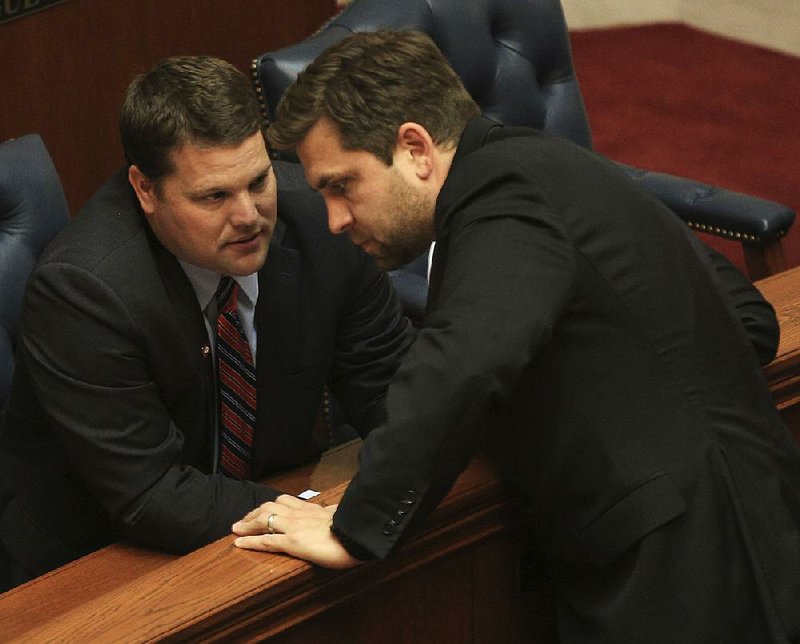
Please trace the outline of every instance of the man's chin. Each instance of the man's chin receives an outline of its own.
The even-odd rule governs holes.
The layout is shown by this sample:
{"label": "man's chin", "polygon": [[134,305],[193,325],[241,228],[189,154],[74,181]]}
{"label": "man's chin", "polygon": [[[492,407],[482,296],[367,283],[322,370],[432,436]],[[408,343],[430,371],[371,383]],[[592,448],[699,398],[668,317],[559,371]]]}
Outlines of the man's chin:
{"label": "man's chin", "polygon": [[399,244],[389,245],[370,242],[360,245],[361,249],[369,255],[380,269],[384,271],[392,271],[400,268],[415,260],[427,251],[429,247],[429,243],[421,244]]}
{"label": "man's chin", "polygon": [[392,271],[400,268],[408,262],[401,261],[399,258],[393,256],[379,255],[372,255],[372,257],[378,267],[385,272]]}
{"label": "man's chin", "polygon": [[382,245],[369,243],[357,243],[353,242],[365,253],[371,258],[380,269],[386,271],[393,270],[397,267],[395,259],[391,256],[386,254],[386,249]]}
{"label": "man's chin", "polygon": [[427,253],[427,247],[420,250],[416,248],[412,249],[404,249],[404,252],[399,252],[383,253],[379,255],[371,255],[378,267],[387,272],[399,269],[416,260],[422,255]]}
{"label": "man's chin", "polygon": [[233,276],[245,276],[255,273],[261,269],[265,263],[268,253],[269,247],[242,257],[237,257],[232,261],[228,262],[226,274]]}
{"label": "man's chin", "polygon": [[410,257],[402,256],[403,257],[395,256],[379,256],[377,257],[373,256],[373,259],[378,267],[385,272],[390,272],[402,268],[414,260],[419,256]]}

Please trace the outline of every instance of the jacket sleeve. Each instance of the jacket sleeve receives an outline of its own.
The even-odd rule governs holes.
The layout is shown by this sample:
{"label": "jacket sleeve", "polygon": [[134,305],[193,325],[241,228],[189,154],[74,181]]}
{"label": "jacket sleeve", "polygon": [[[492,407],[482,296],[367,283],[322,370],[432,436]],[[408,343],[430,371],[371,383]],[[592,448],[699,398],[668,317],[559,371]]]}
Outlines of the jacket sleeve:
{"label": "jacket sleeve", "polygon": [[378,269],[373,260],[358,249],[359,258],[349,278],[352,289],[339,317],[336,331],[334,365],[330,382],[336,400],[342,407],[348,420],[362,437],[385,420],[385,397],[389,384],[414,337],[414,329],[409,320],[403,315],[399,301],[386,274]]}
{"label": "jacket sleeve", "polygon": [[721,254],[709,249],[711,260],[717,272],[724,293],[728,298],[754,349],[762,366],[769,364],[776,357],[780,336],[780,327],[773,307],[743,274]]}
{"label": "jacket sleeve", "polygon": [[[105,510],[118,536],[177,553],[184,553],[230,533],[231,523],[259,504],[274,497],[275,491],[257,484],[204,473],[184,463],[185,435],[169,412],[153,373],[154,329],[143,329],[143,316],[136,316],[116,290],[94,273],[67,263],[50,262],[37,269],[28,287],[21,326],[21,349],[35,394],[52,427],[67,462],[67,468],[87,492]],[[206,405],[207,386],[199,374],[180,364],[175,366],[175,378],[184,381],[187,404]],[[46,506],[35,509],[46,516]],[[56,513],[69,510],[55,507]],[[186,428],[202,432],[205,428]],[[168,334],[176,329],[161,329]]]}
{"label": "jacket sleeve", "polygon": [[770,363],[775,357],[778,347],[780,335],[779,325],[774,309],[747,277],[724,256],[700,241],[688,228],[687,233],[699,255],[706,257],[708,266],[718,289],[725,299],[734,315],[740,322],[762,366]]}

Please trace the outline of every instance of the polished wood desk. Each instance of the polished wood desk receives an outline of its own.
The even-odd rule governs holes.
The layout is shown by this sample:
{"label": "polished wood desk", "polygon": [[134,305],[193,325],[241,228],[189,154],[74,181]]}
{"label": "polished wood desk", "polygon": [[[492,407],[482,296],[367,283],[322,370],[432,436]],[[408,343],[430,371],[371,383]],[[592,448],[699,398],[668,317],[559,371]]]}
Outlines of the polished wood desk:
{"label": "polished wood desk", "polygon": [[765,367],[764,372],[778,409],[796,438],[800,441],[800,266],[754,283],[775,309],[781,329],[780,343],[777,355],[773,362]]}
{"label": "polished wood desk", "polygon": [[[289,557],[237,550],[230,536],[180,558],[122,544],[113,545],[0,596],[0,641],[58,642],[79,641],[246,641],[358,643],[363,642],[555,642],[552,606],[545,588],[537,595],[520,596],[514,574],[520,528],[515,523],[518,499],[508,494],[489,465],[478,457],[424,527],[388,562],[373,562],[348,572],[325,571]],[[800,441],[800,267],[756,283],[775,308],[783,331],[778,355],[764,372],[781,413]],[[328,452],[319,463],[269,480],[276,487],[295,494],[309,488],[322,491],[321,502],[336,503],[355,470],[359,445],[356,441]]]}
{"label": "polished wood desk", "polygon": [[[255,641],[267,638],[276,642],[475,642],[554,641],[547,595],[521,597],[517,591],[516,566],[518,531],[515,521],[518,499],[508,494],[490,466],[479,457],[472,463],[431,519],[391,561],[370,563],[346,572],[327,571],[285,556],[238,550],[229,536],[185,556],[175,557],[117,543],[0,596],[0,641],[60,642],[210,641]],[[356,467],[358,441],[329,451],[318,464],[269,480],[275,486],[295,495],[308,488],[325,491],[319,498],[326,503],[337,502]]]}

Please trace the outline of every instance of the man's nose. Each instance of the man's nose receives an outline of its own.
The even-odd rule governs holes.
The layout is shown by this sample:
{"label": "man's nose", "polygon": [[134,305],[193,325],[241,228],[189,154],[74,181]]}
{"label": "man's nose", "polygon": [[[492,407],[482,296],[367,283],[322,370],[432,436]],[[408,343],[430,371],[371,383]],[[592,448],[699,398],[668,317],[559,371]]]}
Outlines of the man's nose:
{"label": "man's nose", "polygon": [[353,217],[347,205],[339,201],[327,200],[326,207],[327,205],[329,229],[332,234],[339,234],[346,231],[353,224]]}
{"label": "man's nose", "polygon": [[235,226],[248,226],[253,224],[257,221],[259,216],[255,201],[249,193],[240,196],[233,204],[233,210],[231,214],[231,223]]}

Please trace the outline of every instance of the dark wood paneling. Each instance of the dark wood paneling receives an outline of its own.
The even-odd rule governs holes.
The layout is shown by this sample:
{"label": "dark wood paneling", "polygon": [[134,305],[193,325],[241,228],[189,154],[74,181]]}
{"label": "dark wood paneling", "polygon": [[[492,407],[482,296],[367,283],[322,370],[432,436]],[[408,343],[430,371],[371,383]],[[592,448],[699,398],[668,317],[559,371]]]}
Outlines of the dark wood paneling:
{"label": "dark wood paneling", "polygon": [[310,35],[335,12],[335,0],[69,0],[52,8],[0,25],[0,141],[31,132],[40,132],[54,159],[73,214],[122,161],[116,121],[121,95],[132,77],[163,57],[179,54],[212,54],[228,60],[249,74],[250,60],[263,52],[290,44]]}

